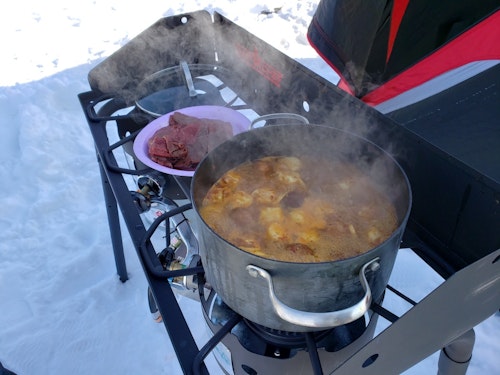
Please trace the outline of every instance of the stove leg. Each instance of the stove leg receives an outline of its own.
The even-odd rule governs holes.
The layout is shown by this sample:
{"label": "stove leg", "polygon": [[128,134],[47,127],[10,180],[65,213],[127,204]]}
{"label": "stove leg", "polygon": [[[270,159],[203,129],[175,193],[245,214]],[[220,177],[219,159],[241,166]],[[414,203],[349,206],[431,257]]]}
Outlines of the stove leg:
{"label": "stove leg", "polygon": [[128,277],[124,255],[120,224],[117,203],[103,167],[100,159],[98,157],[98,161],[100,172],[105,201],[112,244],[117,272],[121,281],[124,282],[128,280]]}
{"label": "stove leg", "polygon": [[447,346],[441,350],[438,365],[438,375],[462,375],[466,374],[470,361],[475,340],[475,334],[473,329],[471,329],[453,341]]}

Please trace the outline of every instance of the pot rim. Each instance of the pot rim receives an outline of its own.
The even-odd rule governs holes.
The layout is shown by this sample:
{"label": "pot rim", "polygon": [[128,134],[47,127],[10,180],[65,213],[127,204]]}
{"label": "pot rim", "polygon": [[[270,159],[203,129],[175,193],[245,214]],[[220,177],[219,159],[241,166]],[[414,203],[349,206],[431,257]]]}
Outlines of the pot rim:
{"label": "pot rim", "polygon": [[[244,250],[233,244],[214,231],[207,223],[199,213],[197,204],[192,198],[192,206],[195,211],[197,216],[210,231],[211,233],[236,250],[255,258],[286,265],[325,265],[333,263],[350,263],[354,259],[364,256],[368,256],[391,241],[400,234],[401,228],[405,226],[409,218],[412,206],[412,192],[410,183],[408,177],[399,162],[388,152],[373,142],[364,137],[349,131],[336,127],[318,124],[280,124],[278,125],[268,125],[274,127],[319,127],[345,133],[371,145],[391,160],[397,168],[403,178],[407,191],[408,196],[407,203],[407,207],[403,216],[398,219],[399,224],[385,240],[376,246],[371,248],[364,252],[350,257],[328,261],[314,262],[291,262],[260,256]],[[209,157],[225,144],[232,141],[237,137],[244,137],[247,131],[236,135],[231,139],[222,143],[207,154],[198,165],[194,172],[190,188],[191,198],[193,196],[195,181],[197,173],[200,168]],[[267,127],[266,126],[250,129],[249,132],[257,132]]]}

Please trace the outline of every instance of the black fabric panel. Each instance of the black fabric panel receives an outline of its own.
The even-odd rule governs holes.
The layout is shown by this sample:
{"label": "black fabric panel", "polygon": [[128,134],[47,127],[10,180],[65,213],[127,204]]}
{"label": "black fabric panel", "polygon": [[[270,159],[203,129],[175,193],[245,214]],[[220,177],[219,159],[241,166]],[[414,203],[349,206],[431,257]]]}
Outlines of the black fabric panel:
{"label": "black fabric panel", "polygon": [[500,0],[468,0],[464,1],[454,0],[419,0],[417,1],[410,1],[396,38],[391,56],[387,64],[386,70],[381,82],[385,82],[416,62],[424,58],[457,36],[494,11],[500,4]]}
{"label": "black fabric panel", "polygon": [[386,68],[386,61],[390,28],[392,7],[393,6],[392,1],[387,3],[386,7],[381,18],[379,27],[375,36],[368,59],[366,64],[364,80],[359,94],[360,98],[373,89],[373,83],[377,84],[383,81]]}
{"label": "black fabric panel", "polygon": [[387,46],[390,27],[390,15],[393,4],[393,0],[321,0],[308,30],[309,41],[319,50],[323,57],[339,70],[351,85],[356,96],[361,97],[430,54],[434,51],[490,14],[500,6],[500,0],[410,0],[397,34],[389,61],[386,63]]}
{"label": "black fabric panel", "polygon": [[432,249],[425,257],[438,255],[457,270],[485,256],[500,247],[500,68],[500,63],[486,71],[432,97],[391,113],[388,116],[421,138],[421,142],[408,142],[407,151],[411,159],[405,169],[409,177],[413,193],[413,204],[411,217],[408,227]]}
{"label": "black fabric panel", "polygon": [[319,4],[310,26],[308,34],[311,42],[318,48],[325,58],[332,62],[345,77],[352,82],[357,94],[363,85],[366,66],[371,54],[380,54],[385,56],[385,51],[371,49],[379,31],[381,23],[384,23],[384,11],[391,8],[392,0],[322,0]]}
{"label": "black fabric panel", "polygon": [[388,114],[388,116],[460,161],[500,184],[500,63],[493,67],[463,82],[427,99]]}

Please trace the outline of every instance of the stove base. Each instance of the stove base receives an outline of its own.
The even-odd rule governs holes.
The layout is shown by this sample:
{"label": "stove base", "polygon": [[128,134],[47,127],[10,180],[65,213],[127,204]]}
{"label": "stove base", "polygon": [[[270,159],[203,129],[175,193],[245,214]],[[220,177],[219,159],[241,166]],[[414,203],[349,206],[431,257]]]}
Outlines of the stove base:
{"label": "stove base", "polygon": [[[371,314],[366,325],[365,317],[346,325],[319,332],[310,333],[317,348],[317,355],[308,351],[305,334],[266,329],[251,322],[243,320],[232,329],[212,351],[214,356],[226,375],[288,374],[292,375],[309,375],[316,374],[319,366],[323,373],[330,373],[334,370],[373,338],[378,318],[378,314]],[[204,311],[207,324],[211,334],[215,333],[237,313],[227,307],[215,293],[211,293],[206,301]]]}

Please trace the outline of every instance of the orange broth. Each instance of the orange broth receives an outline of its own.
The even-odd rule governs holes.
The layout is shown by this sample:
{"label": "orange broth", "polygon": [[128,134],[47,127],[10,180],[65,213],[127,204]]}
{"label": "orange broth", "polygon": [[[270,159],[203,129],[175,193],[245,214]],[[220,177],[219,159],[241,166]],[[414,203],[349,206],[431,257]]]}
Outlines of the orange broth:
{"label": "orange broth", "polygon": [[259,256],[280,261],[308,263],[332,261],[356,256],[369,250],[386,240],[397,229],[397,216],[393,204],[375,183],[359,169],[351,163],[320,160],[309,157],[273,157],[259,159],[245,163],[225,173],[209,190],[200,207],[200,214],[208,225],[218,234],[236,247]]}

